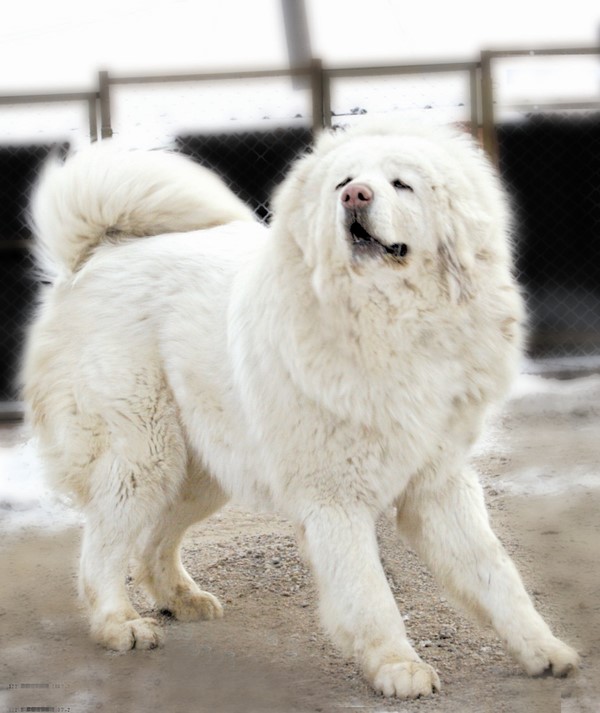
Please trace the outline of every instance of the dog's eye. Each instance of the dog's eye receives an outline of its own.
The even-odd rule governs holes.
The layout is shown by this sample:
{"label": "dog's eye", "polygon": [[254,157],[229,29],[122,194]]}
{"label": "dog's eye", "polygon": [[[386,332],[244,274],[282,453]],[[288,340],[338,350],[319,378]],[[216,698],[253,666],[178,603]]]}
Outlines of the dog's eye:
{"label": "dog's eye", "polygon": [[338,190],[342,188],[353,180],[351,177],[349,177],[339,183],[335,188],[335,190]]}
{"label": "dog's eye", "polygon": [[399,179],[394,179],[396,180],[392,181],[392,186],[397,189],[413,191],[412,187]]}

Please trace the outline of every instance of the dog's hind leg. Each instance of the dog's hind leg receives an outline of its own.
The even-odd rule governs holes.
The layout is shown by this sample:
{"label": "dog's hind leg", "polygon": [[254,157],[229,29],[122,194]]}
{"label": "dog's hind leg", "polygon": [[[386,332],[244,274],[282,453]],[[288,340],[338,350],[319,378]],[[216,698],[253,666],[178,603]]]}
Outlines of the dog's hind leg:
{"label": "dog's hind leg", "polygon": [[165,509],[158,521],[146,529],[141,539],[137,559],[136,582],[145,588],[161,611],[167,611],[181,621],[205,620],[222,617],[222,607],[216,597],[209,593],[201,590],[184,568],[180,555],[180,545],[186,530],[193,524],[207,517],[221,507],[227,500],[227,496],[194,458],[189,459],[186,479],[183,484],[180,498]]}
{"label": "dog's hind leg", "polygon": [[492,625],[515,657],[530,675],[538,675],[547,671],[556,676],[564,676],[577,667],[578,657],[575,651],[555,637],[535,608],[512,561],[490,528],[481,486],[475,473],[468,469],[454,474],[424,472],[413,478],[398,507],[398,524],[400,532],[422,557],[454,598],[479,619]]}
{"label": "dog's hind leg", "polygon": [[121,651],[133,648],[154,648],[160,644],[160,633],[157,622],[150,618],[141,618],[130,602],[126,587],[127,569],[140,534],[150,523],[156,523],[167,506],[178,498],[185,477],[187,457],[185,445],[175,413],[164,394],[160,394],[151,401],[125,404],[120,412],[112,411],[106,415],[110,419],[104,451],[94,462],[90,472],[87,503],[84,508],[86,519],[81,558],[80,579],[80,593],[89,609],[92,639],[108,648]]}
{"label": "dog's hind leg", "polygon": [[81,597],[89,610],[91,636],[94,641],[112,650],[123,651],[134,648],[143,649],[155,648],[162,642],[158,622],[152,618],[142,618],[131,604],[127,592],[125,581],[132,543],[130,539],[136,532],[126,531],[109,520],[108,514],[94,514],[87,522],[84,534],[81,559],[79,584]]}

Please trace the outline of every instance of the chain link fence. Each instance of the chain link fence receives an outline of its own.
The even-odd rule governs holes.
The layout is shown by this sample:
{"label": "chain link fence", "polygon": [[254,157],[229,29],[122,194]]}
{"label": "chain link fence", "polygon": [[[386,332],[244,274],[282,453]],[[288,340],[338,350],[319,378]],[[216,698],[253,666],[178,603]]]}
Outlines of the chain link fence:
{"label": "chain link fence", "polygon": [[18,131],[6,130],[7,98],[0,97],[0,385],[0,403],[13,403],[17,397],[14,382],[26,323],[34,306],[36,289],[26,217],[28,199],[41,164],[51,150],[66,151],[68,146],[81,146],[96,137],[96,101],[98,97],[102,137],[113,135],[126,146],[168,146],[184,153],[219,173],[237,194],[267,223],[270,217],[269,198],[275,185],[281,181],[290,163],[310,146],[315,131],[323,125],[354,123],[371,114],[393,112],[408,118],[427,116],[435,122],[468,125],[475,134],[495,117],[495,133],[483,141],[494,157],[514,202],[517,271],[528,300],[532,337],[529,350],[532,355],[575,356],[600,355],[600,111],[586,111],[571,97],[571,109],[532,107],[507,110],[515,99],[503,93],[505,75],[498,71],[487,95],[478,63],[417,66],[307,71],[292,78],[287,73],[249,73],[242,80],[231,73],[221,79],[197,75],[155,78],[104,78],[97,93],[76,95],[87,102],[88,114],[83,109],[78,125],[70,118],[61,134],[53,123],[48,130],[36,122],[36,105],[29,106],[28,122],[20,121]]}
{"label": "chain link fence", "polygon": [[35,275],[28,215],[29,198],[40,168],[51,152],[64,156],[69,146],[63,143],[16,145],[0,146],[0,349],[0,402],[16,399],[16,380],[19,357],[23,343],[25,327],[34,307],[36,294],[39,286]]}
{"label": "chain link fence", "polygon": [[600,49],[582,48],[578,51],[550,49],[533,52],[512,51],[489,53],[492,68],[496,147],[499,168],[512,200],[515,218],[516,267],[526,297],[531,328],[530,352],[544,357],[591,356],[600,354]]}
{"label": "chain link fence", "polygon": [[233,134],[223,133],[181,136],[177,138],[177,144],[180,151],[190,156],[195,160],[218,173],[235,193],[252,208],[259,219],[268,223],[271,216],[269,200],[275,186],[281,182],[290,164],[310,146],[312,139],[312,132],[311,128],[289,127],[280,127],[269,131],[250,131]]}
{"label": "chain link fence", "polygon": [[511,195],[515,217],[516,265],[526,296],[532,331],[530,348],[532,352],[549,356],[572,354],[588,355],[600,352],[600,113],[583,116],[571,116],[563,114],[534,114],[519,122],[499,125],[497,129],[501,172]]}

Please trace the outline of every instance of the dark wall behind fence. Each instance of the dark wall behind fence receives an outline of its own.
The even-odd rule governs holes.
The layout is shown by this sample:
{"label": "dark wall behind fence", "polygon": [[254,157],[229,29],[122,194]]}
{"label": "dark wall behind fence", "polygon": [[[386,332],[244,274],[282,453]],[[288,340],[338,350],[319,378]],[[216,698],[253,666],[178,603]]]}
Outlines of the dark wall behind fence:
{"label": "dark wall behind fence", "polygon": [[547,116],[532,116],[523,123],[499,125],[497,129],[500,151],[500,170],[513,201],[516,219],[516,261],[521,281],[526,290],[533,331],[531,348],[534,353],[557,354],[600,353],[600,113],[589,117]]}
{"label": "dark wall behind fence", "polygon": [[33,257],[31,251],[31,234],[27,213],[32,189],[43,163],[52,151],[63,157],[68,149],[67,143],[55,145],[41,144],[10,146],[0,146],[0,401],[14,400],[17,395],[15,382],[23,343],[25,326],[31,315],[39,285],[34,273]]}
{"label": "dark wall behind fence", "polygon": [[185,135],[177,138],[177,145],[180,150],[202,164],[220,174],[236,194],[250,205],[260,219],[266,221],[270,218],[269,200],[273,190],[283,179],[290,164],[310,146],[312,139],[312,130],[308,128],[281,128],[271,131],[259,131],[236,133],[219,133],[207,135]]}

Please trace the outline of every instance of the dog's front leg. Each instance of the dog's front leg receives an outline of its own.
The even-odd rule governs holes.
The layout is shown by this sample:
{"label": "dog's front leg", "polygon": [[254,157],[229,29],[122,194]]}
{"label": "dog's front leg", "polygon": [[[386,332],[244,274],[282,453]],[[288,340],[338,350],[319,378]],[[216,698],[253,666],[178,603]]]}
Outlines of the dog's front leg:
{"label": "dog's front leg", "polygon": [[437,673],[420,659],[408,641],[403,621],[387,582],[379,557],[373,518],[370,513],[358,508],[313,506],[303,519],[301,531],[301,544],[312,565],[319,589],[321,618],[325,628],[342,652],[355,658],[374,688],[387,696],[410,698],[429,695],[441,686]]}
{"label": "dog's front leg", "polygon": [[515,657],[531,676],[549,672],[556,676],[565,676],[578,667],[578,655],[574,650],[555,637],[534,606],[513,563],[490,527],[481,486],[475,473],[468,468],[451,474],[426,472],[414,478],[398,506],[398,525],[401,532],[415,550],[420,554],[452,596],[479,619],[492,625]]}

